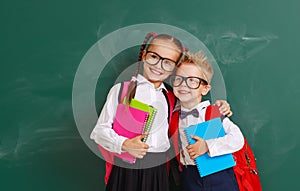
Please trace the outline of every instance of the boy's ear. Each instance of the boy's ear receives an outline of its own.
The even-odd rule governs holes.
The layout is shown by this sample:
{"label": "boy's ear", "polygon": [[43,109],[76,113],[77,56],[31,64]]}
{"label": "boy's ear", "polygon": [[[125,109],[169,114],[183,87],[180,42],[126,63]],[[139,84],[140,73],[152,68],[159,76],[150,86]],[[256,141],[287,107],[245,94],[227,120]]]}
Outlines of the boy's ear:
{"label": "boy's ear", "polygon": [[204,87],[201,92],[202,96],[205,96],[211,89],[211,85],[204,85]]}

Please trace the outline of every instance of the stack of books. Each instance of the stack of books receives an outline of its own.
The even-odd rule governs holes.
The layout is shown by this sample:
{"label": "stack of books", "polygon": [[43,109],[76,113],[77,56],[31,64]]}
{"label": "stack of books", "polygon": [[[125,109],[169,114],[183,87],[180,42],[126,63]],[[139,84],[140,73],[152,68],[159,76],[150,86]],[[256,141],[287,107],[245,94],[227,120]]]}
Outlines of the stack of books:
{"label": "stack of books", "polygon": [[[118,105],[115,118],[113,124],[113,128],[115,132],[119,135],[129,138],[133,138],[144,133],[148,135],[141,141],[146,142],[147,139],[157,112],[157,109],[149,105],[139,101],[135,99],[132,99],[129,106],[122,103]],[[136,159],[135,157],[131,155],[127,152],[122,152],[124,153],[114,155],[129,163],[135,163]]]}

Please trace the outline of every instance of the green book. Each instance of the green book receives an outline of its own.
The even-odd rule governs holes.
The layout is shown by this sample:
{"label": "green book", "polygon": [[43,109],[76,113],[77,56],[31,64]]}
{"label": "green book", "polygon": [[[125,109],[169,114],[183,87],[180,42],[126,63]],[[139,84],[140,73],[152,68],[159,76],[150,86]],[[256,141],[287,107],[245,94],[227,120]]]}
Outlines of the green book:
{"label": "green book", "polygon": [[157,109],[149,105],[139,101],[135,99],[132,99],[130,103],[130,106],[134,108],[142,110],[148,112],[149,114],[145,127],[143,133],[147,133],[147,136],[141,141],[146,142],[147,139],[153,123],[155,117],[157,112]]}

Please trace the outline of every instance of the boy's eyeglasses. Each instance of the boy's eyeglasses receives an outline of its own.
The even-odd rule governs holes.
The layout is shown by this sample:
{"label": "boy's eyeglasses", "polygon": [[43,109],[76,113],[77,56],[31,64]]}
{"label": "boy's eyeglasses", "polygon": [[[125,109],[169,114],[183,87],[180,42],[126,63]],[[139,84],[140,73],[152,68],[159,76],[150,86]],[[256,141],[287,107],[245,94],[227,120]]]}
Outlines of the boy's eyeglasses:
{"label": "boy's eyeglasses", "polygon": [[192,89],[196,89],[199,88],[201,83],[206,84],[204,85],[208,85],[208,82],[206,80],[202,79],[203,78],[188,76],[190,77],[185,77],[177,75],[173,76],[170,77],[171,85],[172,83],[173,87],[177,87],[181,85],[183,82],[184,80],[188,88]]}
{"label": "boy's eyeglasses", "polygon": [[156,53],[151,51],[147,51],[146,53],[145,60],[147,64],[154,65],[158,64],[161,60],[161,65],[162,69],[168,72],[172,72],[175,69],[177,62],[174,61],[170,59],[161,57],[161,56]]}

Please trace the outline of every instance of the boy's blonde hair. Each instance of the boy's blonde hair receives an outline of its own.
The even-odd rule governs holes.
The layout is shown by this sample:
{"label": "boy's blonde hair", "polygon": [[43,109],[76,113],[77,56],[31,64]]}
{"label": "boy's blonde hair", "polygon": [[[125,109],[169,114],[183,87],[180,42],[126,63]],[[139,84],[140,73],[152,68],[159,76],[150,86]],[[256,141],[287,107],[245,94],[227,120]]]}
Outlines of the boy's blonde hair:
{"label": "boy's blonde hair", "polygon": [[181,64],[188,63],[194,64],[199,67],[199,68],[205,77],[208,83],[210,84],[211,80],[213,76],[213,69],[210,63],[209,63],[207,58],[202,51],[199,51],[195,53],[194,54],[190,52],[187,52],[185,56],[181,62],[178,66],[179,68]]}

